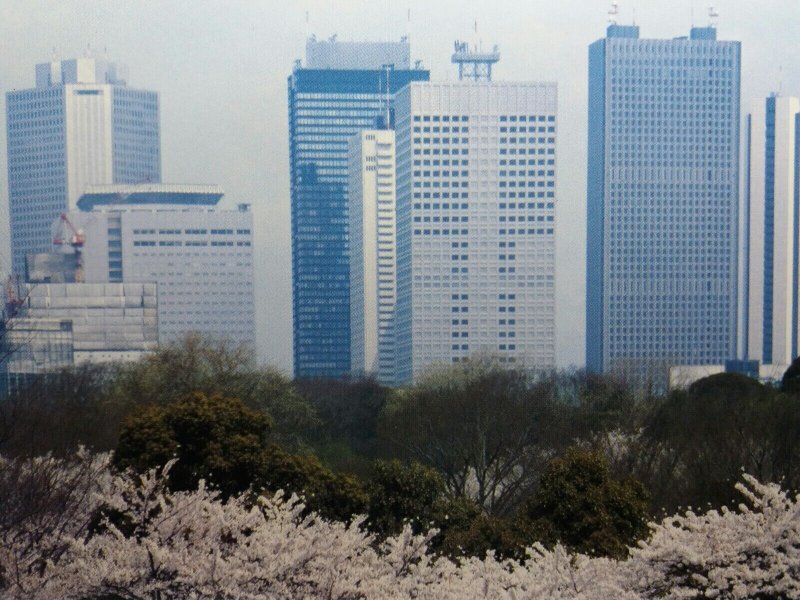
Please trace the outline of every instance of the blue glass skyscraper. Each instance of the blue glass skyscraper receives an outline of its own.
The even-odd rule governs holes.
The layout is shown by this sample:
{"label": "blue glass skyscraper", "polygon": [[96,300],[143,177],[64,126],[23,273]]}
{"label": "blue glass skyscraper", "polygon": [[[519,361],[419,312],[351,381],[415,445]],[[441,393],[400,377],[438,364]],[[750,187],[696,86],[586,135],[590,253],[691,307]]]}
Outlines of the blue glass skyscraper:
{"label": "blue glass skyscraper", "polygon": [[350,329],[347,184],[348,172],[348,141],[356,132],[376,127],[376,121],[386,113],[387,98],[412,81],[428,81],[429,71],[410,67],[408,42],[382,43],[353,43],[317,40],[308,41],[306,67],[297,66],[288,80],[289,136],[291,189],[294,371],[296,377],[341,376],[350,371]]}
{"label": "blue glass skyscraper", "polygon": [[718,364],[736,355],[740,83],[740,42],[717,41],[715,27],[692,28],[690,36],[670,40],[640,39],[638,26],[610,25],[606,37],[589,46],[588,222],[586,355],[587,369],[597,372],[632,369],[640,375],[645,367],[650,375],[676,364]]}

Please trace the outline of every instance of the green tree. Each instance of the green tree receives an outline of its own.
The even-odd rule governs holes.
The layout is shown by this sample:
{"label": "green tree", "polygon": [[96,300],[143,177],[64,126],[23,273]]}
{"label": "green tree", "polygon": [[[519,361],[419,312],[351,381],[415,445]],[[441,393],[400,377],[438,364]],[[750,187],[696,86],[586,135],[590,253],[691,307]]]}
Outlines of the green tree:
{"label": "green tree", "polygon": [[647,423],[636,453],[638,464],[634,473],[654,494],[655,508],[672,512],[683,506],[718,507],[735,501],[737,494],[734,487],[743,469],[765,483],[781,481],[791,490],[800,484],[800,403],[794,395],[784,394],[751,378],[736,373],[723,373],[701,379],[685,390],[674,391],[662,401]]}
{"label": "green tree", "polygon": [[793,360],[793,361],[783,375],[781,383],[781,390],[786,393],[793,394],[800,392],[800,356],[799,356]]}
{"label": "green tree", "polygon": [[195,334],[190,334],[181,339],[161,346],[138,361],[125,366],[117,379],[112,393],[116,400],[130,407],[144,404],[167,405],[198,391],[208,396],[221,395],[238,399],[251,408],[270,415],[275,423],[273,438],[286,448],[295,449],[307,448],[307,438],[320,422],[313,408],[295,389],[290,379],[275,369],[258,367],[255,363],[253,350],[245,345],[236,345],[228,340],[211,338]]}
{"label": "green tree", "polygon": [[320,425],[315,432],[313,444],[317,453],[324,462],[333,468],[357,472],[365,477],[369,472],[370,462],[379,456],[377,424],[380,413],[393,393],[391,389],[381,385],[373,378],[335,379],[310,378],[297,380],[295,384],[298,391],[315,410],[320,420]]}
{"label": "green tree", "polygon": [[305,455],[289,454],[274,444],[269,447],[259,482],[260,486],[272,492],[294,493],[303,498],[306,507],[328,519],[348,522],[354,514],[365,514],[368,501],[368,496],[361,482],[351,475],[336,473],[327,468],[314,455]]}
{"label": "green tree", "polygon": [[642,483],[629,478],[621,480],[612,478],[605,458],[598,453],[579,450],[572,448],[562,457],[553,460],[548,466],[534,495],[526,501],[520,515],[522,526],[531,541],[540,541],[549,545],[559,542],[575,551],[622,559],[628,555],[628,547],[647,536],[648,508],[649,497]]}
{"label": "green tree", "polygon": [[242,492],[261,479],[268,456],[268,434],[271,427],[271,419],[261,412],[246,407],[240,400],[219,395],[208,396],[198,392],[165,406],[148,405],[141,408],[126,418],[123,423],[118,445],[114,455],[114,464],[119,468],[131,467],[138,472],[162,465],[174,457],[179,459],[168,475],[172,490],[188,490],[196,488],[198,481],[204,479],[226,496]]}
{"label": "green tree", "polygon": [[369,498],[368,511],[368,529],[382,535],[398,534],[406,523],[410,523],[415,532],[421,533],[436,527],[440,532],[431,545],[434,549],[439,548],[449,533],[466,529],[481,513],[480,507],[466,497],[454,497],[447,493],[444,479],[436,470],[418,463],[406,464],[398,460],[378,460],[373,462],[372,471],[366,485]]}

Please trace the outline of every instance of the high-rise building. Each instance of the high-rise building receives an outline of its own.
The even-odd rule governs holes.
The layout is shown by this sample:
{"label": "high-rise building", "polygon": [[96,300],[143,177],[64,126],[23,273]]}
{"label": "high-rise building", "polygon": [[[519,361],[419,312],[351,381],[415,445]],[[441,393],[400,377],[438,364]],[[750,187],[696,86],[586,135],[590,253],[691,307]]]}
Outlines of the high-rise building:
{"label": "high-rise building", "polygon": [[667,367],[677,364],[718,364],[736,356],[737,340],[738,211],[740,86],[740,42],[717,41],[715,27],[692,28],[689,36],[670,40],[640,39],[638,26],[610,25],[606,37],[589,46],[588,222],[587,273],[586,362],[590,371],[624,370],[636,378],[658,378],[666,384]]}
{"label": "high-rise building", "polygon": [[60,213],[73,208],[88,183],[136,183],[145,181],[160,182],[160,154],[158,97],[156,93],[127,87],[122,67],[94,57],[61,61],[36,65],[36,88],[7,92],[7,136],[11,247],[14,272],[24,274],[26,254],[49,251],[51,244],[50,224]]}
{"label": "high-rise building", "polygon": [[240,204],[238,209],[224,210],[217,206],[224,193],[216,185],[139,184],[90,186],[78,202],[77,210],[67,213],[68,224],[81,235],[79,268],[82,273],[77,279],[90,283],[157,283],[159,341],[164,343],[193,332],[227,339],[255,347],[255,323],[252,234],[253,218],[248,204]]}
{"label": "high-rise building", "polygon": [[800,292],[798,277],[800,212],[798,205],[800,197],[800,99],[772,95],[756,104],[747,118],[746,125],[744,285],[744,346],[747,358],[767,364],[789,365],[798,354],[798,296]]}
{"label": "high-rise building", "polygon": [[554,321],[557,91],[555,83],[467,82],[411,83],[396,96],[397,182],[397,304],[395,322],[397,382],[408,383],[432,364],[457,362],[477,354],[493,355],[501,362],[522,368],[547,369],[555,367],[555,325]]}
{"label": "high-rise building", "polygon": [[364,130],[350,139],[348,196],[349,201],[351,370],[355,376],[375,375],[382,384],[394,385],[394,313],[396,298],[396,233],[395,136],[392,130]]}
{"label": "high-rise building", "polygon": [[347,180],[348,174],[348,140],[360,130],[376,128],[376,121],[385,115],[388,98],[411,81],[429,80],[429,71],[416,67],[411,69],[409,43],[344,43],[333,40],[322,42],[311,38],[306,47],[306,67],[297,65],[288,80],[293,300],[293,340],[294,372],[297,377],[340,376],[350,372],[350,331]]}

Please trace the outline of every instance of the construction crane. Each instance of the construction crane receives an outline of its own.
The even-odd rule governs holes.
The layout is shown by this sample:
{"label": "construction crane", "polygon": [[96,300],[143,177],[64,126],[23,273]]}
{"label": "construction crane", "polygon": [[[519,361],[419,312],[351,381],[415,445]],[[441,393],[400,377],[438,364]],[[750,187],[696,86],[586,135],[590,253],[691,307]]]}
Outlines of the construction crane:
{"label": "construction crane", "polygon": [[75,283],[82,283],[84,280],[84,274],[82,250],[86,240],[84,231],[81,229],[76,229],[69,219],[66,213],[60,214],[60,222],[56,234],[53,239],[53,244],[57,246],[69,245],[73,250],[76,256]]}
{"label": "construction crane", "polygon": [[18,275],[9,275],[5,283],[5,318],[11,318],[15,316],[20,308],[24,305],[24,300],[19,292],[20,283]]}

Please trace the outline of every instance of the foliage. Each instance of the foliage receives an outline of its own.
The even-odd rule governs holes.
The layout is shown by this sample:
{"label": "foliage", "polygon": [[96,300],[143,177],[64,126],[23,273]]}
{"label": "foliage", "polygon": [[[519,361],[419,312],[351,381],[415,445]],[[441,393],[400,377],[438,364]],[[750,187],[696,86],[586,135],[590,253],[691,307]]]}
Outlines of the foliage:
{"label": "foliage", "polygon": [[[381,543],[361,529],[362,517],[348,525],[324,520],[309,512],[294,498],[233,496],[225,503],[202,483],[193,491],[169,492],[166,483],[170,466],[135,477],[110,472],[107,457],[84,454],[65,460],[50,458],[9,461],[0,458],[0,592],[3,598],[33,600],[106,598],[231,600],[263,598],[376,599],[408,598],[453,600],[485,598],[553,598],[578,600],[668,598],[787,598],[800,596],[800,497],[791,499],[775,485],[763,485],[747,475],[738,487],[747,501],[736,509],[675,516],[651,525],[652,535],[623,562],[570,553],[560,544],[549,550],[538,544],[527,548],[525,564],[489,555],[452,561],[429,553],[433,532],[416,536],[409,526]],[[124,531],[110,521],[93,530],[91,516],[107,505],[123,512],[130,527]],[[29,511],[21,510],[30,491],[52,489],[52,498]]]}
{"label": "foliage", "polygon": [[640,442],[633,451],[638,463],[632,473],[645,483],[659,503],[656,507],[672,511],[681,506],[710,505],[717,508],[730,502],[736,495],[735,484],[743,469],[763,481],[782,481],[790,490],[800,487],[800,405],[794,397],[780,393],[745,376],[725,373],[698,380],[687,390],[674,391],[658,405],[644,425]]}
{"label": "foliage", "polygon": [[267,453],[258,485],[273,493],[284,492],[302,497],[308,509],[312,510],[327,518],[347,522],[355,515],[364,513],[368,502],[368,497],[360,481],[350,475],[331,472],[314,455],[295,455],[285,452],[276,445],[271,445]]}
{"label": "foliage", "polygon": [[531,539],[541,541],[549,545],[560,543],[578,552],[621,559],[627,555],[627,548],[647,535],[648,494],[640,483],[632,479],[616,480],[610,477],[608,465],[603,455],[571,448],[563,458],[557,458],[548,465],[536,493],[526,502],[521,515]]}
{"label": "foliage", "polygon": [[119,424],[128,408],[117,403],[109,392],[118,374],[118,366],[86,363],[39,376],[28,386],[0,400],[0,451],[9,456],[16,455],[36,456],[50,452],[60,455],[72,454],[80,445],[90,446],[99,451],[110,450],[116,443]]}
{"label": "foliage", "polygon": [[285,447],[297,449],[306,447],[306,437],[320,423],[314,410],[303,397],[299,395],[288,378],[275,369],[256,367],[252,349],[245,345],[237,345],[225,340],[213,339],[190,333],[182,339],[161,346],[138,361],[125,366],[117,379],[113,392],[114,396],[131,407],[144,404],[167,405],[196,392],[209,396],[220,395],[241,400],[248,407],[271,416],[275,424],[275,439]]}
{"label": "foliage", "polygon": [[781,390],[786,393],[797,394],[800,390],[800,356],[797,356],[792,362],[783,375],[781,382]]}
{"label": "foliage", "polygon": [[323,463],[333,469],[355,473],[363,477],[369,474],[371,461],[378,457],[380,452],[377,423],[381,411],[394,392],[371,378],[345,379],[307,378],[294,381],[297,390],[319,416],[319,424],[310,436],[310,444]]}
{"label": "foliage", "polygon": [[380,422],[381,435],[390,442],[394,455],[418,461],[435,468],[443,474],[448,491],[455,496],[469,496],[492,515],[510,515],[528,492],[534,487],[554,447],[560,444],[557,424],[562,416],[554,405],[550,386],[536,386],[523,371],[504,369],[490,362],[478,360],[463,362],[438,372],[432,372],[417,385],[396,397],[385,409]]}
{"label": "foliage", "polygon": [[442,533],[434,541],[435,545],[441,543],[441,539],[451,531],[466,528],[481,512],[478,506],[466,498],[454,498],[447,494],[443,477],[433,469],[418,463],[405,464],[397,460],[388,461],[378,460],[373,463],[372,472],[367,484],[369,499],[367,525],[371,531],[383,535],[397,535],[409,524],[415,533],[423,533],[434,527]]}
{"label": "foliage", "polygon": [[272,423],[268,416],[248,408],[239,400],[216,395],[210,397],[198,392],[165,406],[146,406],[129,416],[123,423],[118,446],[114,453],[114,464],[121,469],[130,467],[140,472],[163,465],[176,456],[178,464],[170,473],[170,485],[172,490],[188,490],[196,488],[200,479],[206,480],[226,497],[246,490],[261,477],[267,460],[268,433]]}

